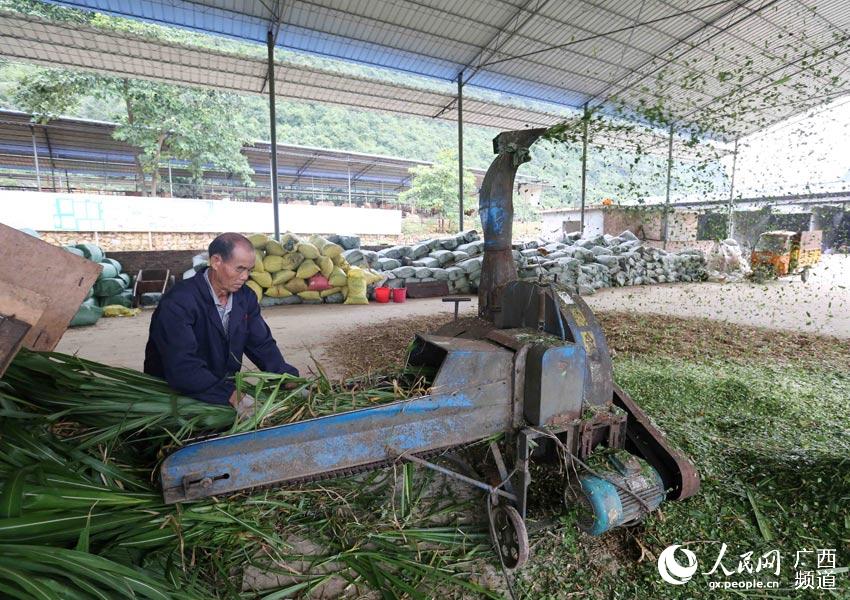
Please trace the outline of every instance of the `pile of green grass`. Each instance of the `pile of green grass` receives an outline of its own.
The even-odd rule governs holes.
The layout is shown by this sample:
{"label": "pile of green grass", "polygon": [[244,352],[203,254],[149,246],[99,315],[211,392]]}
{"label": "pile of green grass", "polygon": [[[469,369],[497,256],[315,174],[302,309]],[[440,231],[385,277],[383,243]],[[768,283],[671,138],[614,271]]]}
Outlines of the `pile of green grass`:
{"label": "pile of green grass", "polygon": [[[407,465],[328,483],[241,494],[180,505],[164,505],[156,485],[158,463],[163,455],[197,435],[214,431],[234,433],[394,401],[425,392],[423,375],[404,372],[332,384],[322,375],[307,380],[253,372],[237,376],[237,387],[258,399],[258,412],[249,420],[237,421],[231,408],[208,405],[174,394],[159,381],[130,370],[118,369],[65,355],[23,352],[14,361],[0,385],[0,542],[5,556],[0,560],[0,596],[19,598],[262,598],[270,600],[304,594],[329,583],[355,596],[371,588],[387,598],[429,598],[443,588],[480,596],[499,597],[474,581],[469,564],[489,551],[484,529],[472,522],[468,501],[434,491],[433,476]],[[244,573],[261,573],[267,585],[255,591]]]}
{"label": "pile of green grass", "polygon": [[[564,516],[561,529],[539,539],[534,558],[522,574],[521,586],[528,598],[549,599],[573,597],[602,598],[715,598],[720,592],[737,596],[776,598],[850,598],[850,411],[850,371],[740,364],[719,361],[702,364],[662,358],[629,358],[615,361],[615,379],[667,434],[670,440],[693,460],[702,479],[700,494],[683,502],[668,502],[640,526],[592,538],[576,533],[572,516]],[[837,553],[836,590],[794,590],[796,551],[834,548]],[[684,586],[672,586],[659,579],[656,558],[670,544],[685,544],[696,553],[700,568],[694,578]],[[702,576],[714,566],[723,541],[729,546],[722,563],[729,569],[737,568],[741,553],[753,551],[753,563],[766,552],[779,549],[782,557],[780,578],[762,575]],[[780,590],[753,592],[708,590],[708,580],[742,580],[751,579],[780,580]],[[815,555],[808,554],[809,570]]]}
{"label": "pile of green grass", "polygon": [[[17,598],[54,598],[61,588],[68,598],[277,598],[306,596],[321,588],[351,598],[370,593],[380,598],[503,598],[477,495],[458,496],[445,480],[409,465],[329,482],[243,494],[178,506],[164,506],[155,484],[157,461],[192,436],[211,430],[241,431],[392,401],[424,392],[428,383],[417,374],[372,377],[334,386],[324,377],[293,380],[262,374],[240,375],[238,385],[261,400],[256,418],[235,423],[231,409],[192,403],[143,375],[65,356],[24,354],[0,385],[0,595]],[[635,356],[615,360],[615,379],[695,463],[703,481],[700,494],[684,502],[669,502],[639,526],[593,538],[577,532],[574,514],[560,506],[558,489],[531,499],[532,558],[515,583],[525,598],[709,598],[717,595],[702,574],[680,588],[662,582],[655,567],[658,554],[670,544],[686,544],[698,554],[701,572],[711,569],[722,541],[729,545],[724,565],[734,568],[741,553],[782,552],[781,589],[748,595],[775,598],[849,598],[850,532],[850,370],[690,361]],[[793,590],[795,552],[822,548],[837,550],[836,592]],[[537,522],[554,515],[560,522],[555,528],[536,529]],[[269,589],[252,588],[257,573]]]}

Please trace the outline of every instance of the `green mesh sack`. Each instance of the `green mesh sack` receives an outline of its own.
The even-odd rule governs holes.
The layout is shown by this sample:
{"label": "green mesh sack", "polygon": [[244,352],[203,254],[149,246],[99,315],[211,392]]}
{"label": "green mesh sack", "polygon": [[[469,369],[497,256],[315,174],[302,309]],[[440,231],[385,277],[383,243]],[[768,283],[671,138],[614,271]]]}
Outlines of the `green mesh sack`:
{"label": "green mesh sack", "polygon": [[82,243],[84,244],[77,244],[75,247],[83,252],[84,257],[98,263],[102,262],[105,256],[103,250],[98,246],[94,244]]}
{"label": "green mesh sack", "polygon": [[120,294],[127,286],[127,284],[123,278],[119,278],[107,278],[98,280],[94,286],[94,295],[100,298],[112,296]]}
{"label": "green mesh sack", "polygon": [[114,266],[118,273],[121,273],[123,269],[122,266],[119,261],[116,260],[105,256],[102,262],[103,263],[108,263]]}
{"label": "green mesh sack", "polygon": [[120,293],[115,295],[99,299],[99,303],[101,307],[112,305],[119,305],[127,308],[131,308],[133,299],[132,290],[125,290]]}
{"label": "green mesh sack", "polygon": [[104,261],[99,263],[101,267],[101,272],[98,277],[98,279],[103,279],[116,278],[120,272],[120,271],[115,268],[115,266],[110,263]]}
{"label": "green mesh sack", "polygon": [[70,322],[69,326],[71,327],[86,326],[95,324],[101,317],[103,313],[102,309],[94,298],[90,298],[82,303],[77,312]]}

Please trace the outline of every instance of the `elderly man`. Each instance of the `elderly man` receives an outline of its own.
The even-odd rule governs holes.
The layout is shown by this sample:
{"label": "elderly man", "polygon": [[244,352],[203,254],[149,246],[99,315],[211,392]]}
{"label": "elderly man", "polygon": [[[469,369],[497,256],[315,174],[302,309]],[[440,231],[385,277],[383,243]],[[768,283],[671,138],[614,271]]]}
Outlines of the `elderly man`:
{"label": "elderly man", "polygon": [[224,233],[215,238],[209,246],[209,268],[189,279],[177,283],[163,298],[152,317],[145,355],[144,372],[163,378],[177,391],[202,401],[217,404],[230,404],[240,412],[251,412],[253,401],[249,396],[239,397],[232,376],[240,370],[243,352],[262,371],[298,375],[298,369],[286,363],[267,325],[261,316],[256,295],[250,288],[243,287],[255,265],[255,252],[249,240],[238,233]]}

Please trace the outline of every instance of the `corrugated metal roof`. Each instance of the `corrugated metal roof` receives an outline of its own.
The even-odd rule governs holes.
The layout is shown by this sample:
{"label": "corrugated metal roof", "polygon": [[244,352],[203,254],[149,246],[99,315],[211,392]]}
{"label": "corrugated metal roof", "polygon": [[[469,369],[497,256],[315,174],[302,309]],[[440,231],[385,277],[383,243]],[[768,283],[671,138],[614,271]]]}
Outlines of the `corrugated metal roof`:
{"label": "corrugated metal roof", "polygon": [[[661,101],[682,129],[698,122],[717,136],[729,138],[749,133],[848,91],[850,11],[846,0],[648,0],[637,2],[606,0],[282,0],[56,0],[54,4],[93,10],[262,44],[270,27],[279,27],[278,47],[451,82],[464,70],[468,95],[486,90],[552,105],[544,110],[510,106],[511,101],[482,97],[465,103],[465,121],[505,129],[520,123],[544,125],[559,121],[570,107],[623,104],[633,110],[643,102],[653,107]],[[178,47],[150,38],[141,40],[70,23],[48,24],[31,19],[21,28],[20,17],[4,15],[0,17],[0,53],[13,57],[234,90],[260,92],[266,78],[261,55],[253,59]],[[406,82],[388,82],[385,78],[334,76],[311,67],[281,67],[288,86],[276,90],[283,96],[452,119],[453,90],[432,92]],[[497,109],[484,111],[481,103]],[[116,45],[118,37],[131,39]]]}

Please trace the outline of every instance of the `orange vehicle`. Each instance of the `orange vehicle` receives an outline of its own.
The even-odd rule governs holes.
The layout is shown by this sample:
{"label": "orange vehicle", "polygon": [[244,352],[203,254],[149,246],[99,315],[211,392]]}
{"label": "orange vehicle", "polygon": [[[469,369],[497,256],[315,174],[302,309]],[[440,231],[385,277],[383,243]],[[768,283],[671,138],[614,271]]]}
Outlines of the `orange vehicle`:
{"label": "orange vehicle", "polygon": [[751,266],[754,272],[765,271],[773,276],[778,277],[794,273],[803,273],[805,281],[809,268],[818,262],[821,256],[822,230],[801,232],[783,231],[769,231],[761,234],[751,255]]}

